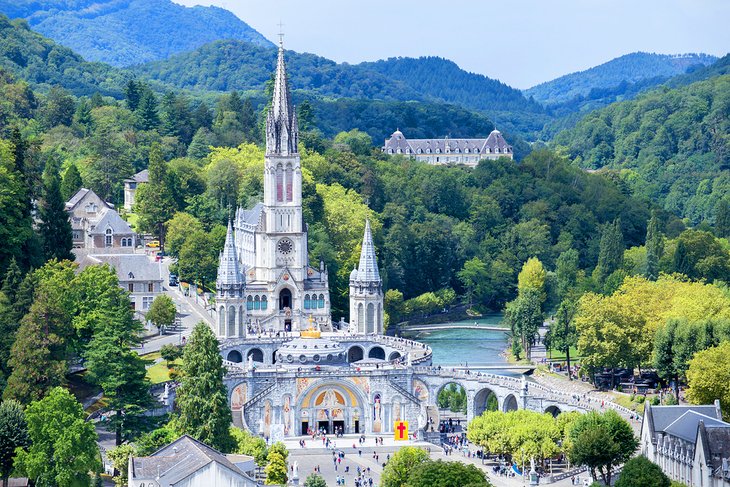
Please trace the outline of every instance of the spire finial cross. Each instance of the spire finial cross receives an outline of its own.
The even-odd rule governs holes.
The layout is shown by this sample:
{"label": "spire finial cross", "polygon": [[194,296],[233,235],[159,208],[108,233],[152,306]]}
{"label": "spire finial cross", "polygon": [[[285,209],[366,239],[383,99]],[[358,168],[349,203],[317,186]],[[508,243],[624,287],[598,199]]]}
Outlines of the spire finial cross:
{"label": "spire finial cross", "polygon": [[284,24],[281,21],[277,24],[279,28],[279,32],[278,34],[279,38],[279,42],[283,47],[283,39],[284,35],[283,28]]}

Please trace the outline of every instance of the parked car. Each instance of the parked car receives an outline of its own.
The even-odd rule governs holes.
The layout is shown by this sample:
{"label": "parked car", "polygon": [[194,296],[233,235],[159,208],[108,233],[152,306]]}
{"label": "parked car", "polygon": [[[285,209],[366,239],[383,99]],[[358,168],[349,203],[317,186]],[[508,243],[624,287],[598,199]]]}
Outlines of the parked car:
{"label": "parked car", "polygon": [[176,274],[172,274],[172,272],[169,276],[169,286],[177,286],[178,284],[178,278]]}
{"label": "parked car", "polygon": [[147,247],[152,248],[159,248],[160,246],[160,244],[159,240],[152,240],[146,244]]}

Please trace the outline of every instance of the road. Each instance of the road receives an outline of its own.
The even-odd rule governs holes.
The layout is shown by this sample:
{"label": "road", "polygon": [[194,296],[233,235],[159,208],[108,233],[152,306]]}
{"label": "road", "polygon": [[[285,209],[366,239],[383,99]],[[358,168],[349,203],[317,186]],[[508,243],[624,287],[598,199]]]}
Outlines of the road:
{"label": "road", "polygon": [[203,321],[210,323],[212,319],[207,313],[201,304],[196,303],[193,299],[184,296],[179,286],[169,286],[169,267],[173,260],[171,257],[165,257],[162,262],[163,276],[163,287],[164,293],[170,296],[176,304],[181,325],[181,329],[173,333],[151,338],[145,341],[142,346],[136,350],[141,355],[159,351],[162,346],[168,344],[181,345],[183,337],[189,337],[194,327],[198,322]]}

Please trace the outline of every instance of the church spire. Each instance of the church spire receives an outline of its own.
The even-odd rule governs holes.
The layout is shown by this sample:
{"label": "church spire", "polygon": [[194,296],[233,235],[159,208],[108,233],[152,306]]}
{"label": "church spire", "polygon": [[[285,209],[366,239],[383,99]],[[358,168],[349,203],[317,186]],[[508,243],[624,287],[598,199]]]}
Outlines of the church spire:
{"label": "church spire", "polygon": [[266,130],[266,150],[267,154],[286,156],[297,154],[298,132],[298,125],[290,96],[284,59],[283,41],[280,41],[278,54],[277,67],[275,76],[273,94],[271,106],[267,115]]}
{"label": "church spire", "polygon": [[239,268],[235,242],[235,238],[232,227],[231,221],[229,219],[226,238],[223,250],[220,255],[217,279],[217,288],[231,286],[239,286],[244,284],[244,280]]}
{"label": "church spire", "polygon": [[358,280],[362,282],[379,282],[380,278],[377,264],[377,260],[371,232],[369,220],[366,220],[366,224],[362,243],[361,252],[358,269]]}

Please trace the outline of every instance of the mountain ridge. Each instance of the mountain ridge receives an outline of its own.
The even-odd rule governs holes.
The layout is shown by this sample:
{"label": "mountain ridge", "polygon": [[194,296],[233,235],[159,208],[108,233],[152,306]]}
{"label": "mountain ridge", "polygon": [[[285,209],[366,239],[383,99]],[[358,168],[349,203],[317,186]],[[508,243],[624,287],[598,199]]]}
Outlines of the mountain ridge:
{"label": "mountain ridge", "polygon": [[164,59],[175,53],[192,50],[208,42],[220,39],[238,39],[264,46],[274,46],[266,38],[228,10],[217,7],[186,7],[167,0],[0,0],[0,11],[12,18],[25,18],[34,30],[75,51],[89,61],[101,61],[116,67],[123,67],[157,59]]}

